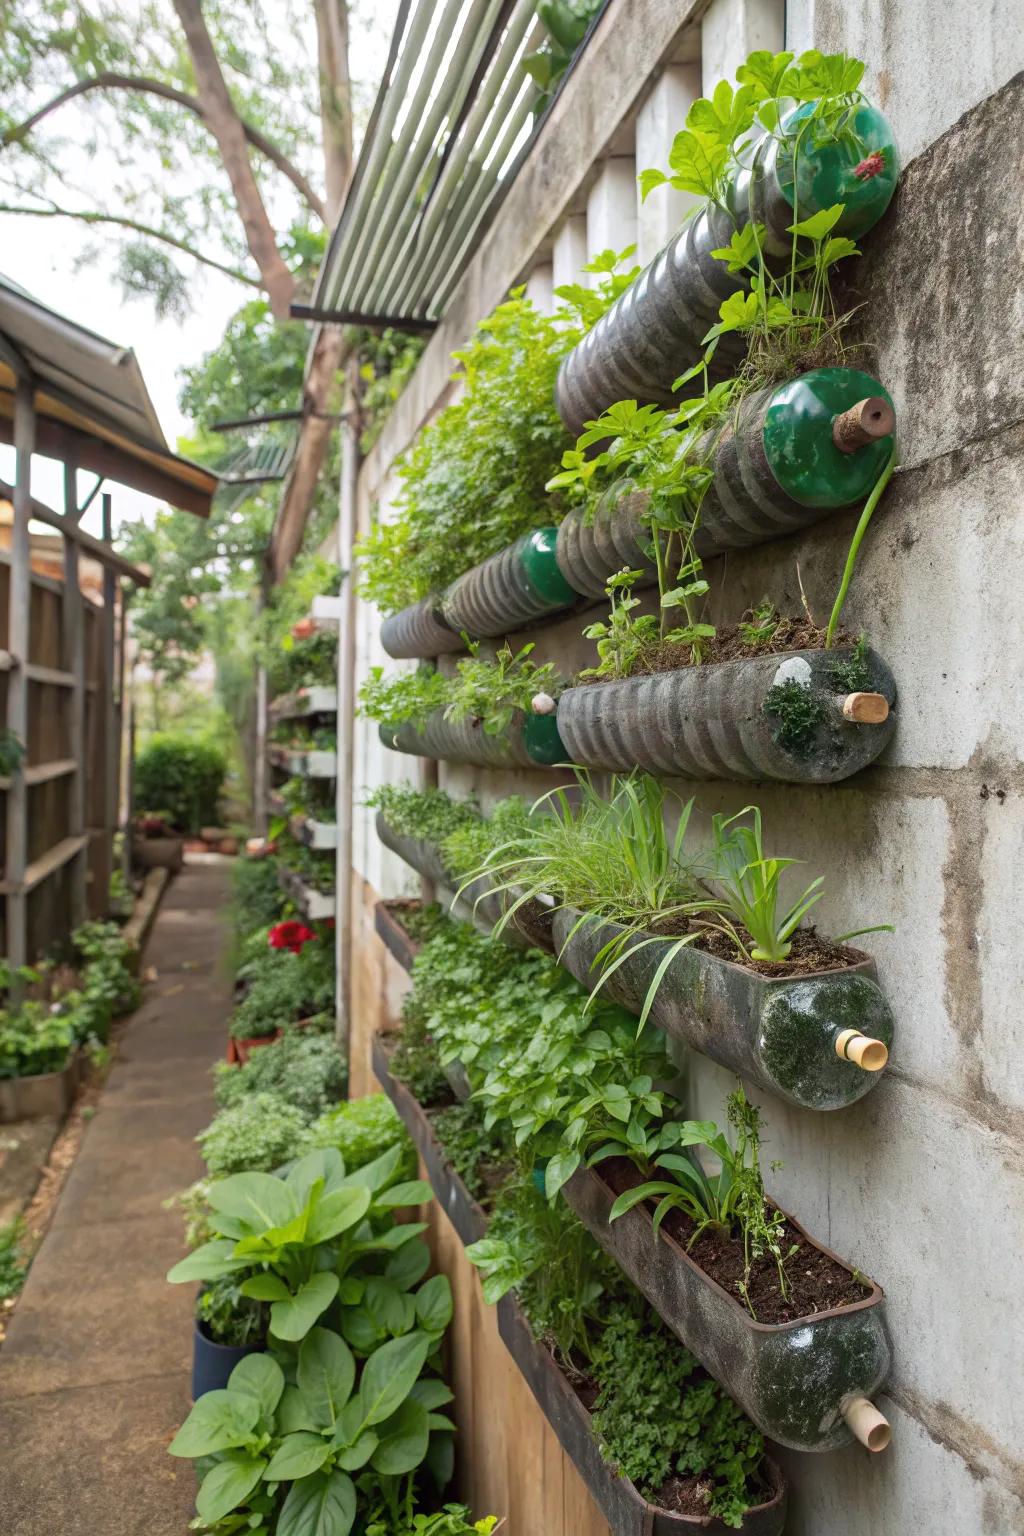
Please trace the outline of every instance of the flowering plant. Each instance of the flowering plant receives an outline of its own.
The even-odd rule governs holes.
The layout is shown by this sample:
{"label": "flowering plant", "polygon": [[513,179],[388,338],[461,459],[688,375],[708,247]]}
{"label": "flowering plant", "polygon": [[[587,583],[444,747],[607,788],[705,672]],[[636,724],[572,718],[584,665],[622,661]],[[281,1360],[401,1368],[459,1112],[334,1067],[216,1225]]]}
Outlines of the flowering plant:
{"label": "flowering plant", "polygon": [[294,954],[300,954],[305,944],[317,938],[316,932],[298,920],[285,920],[270,928],[268,934],[268,944],[273,949],[288,949]]}

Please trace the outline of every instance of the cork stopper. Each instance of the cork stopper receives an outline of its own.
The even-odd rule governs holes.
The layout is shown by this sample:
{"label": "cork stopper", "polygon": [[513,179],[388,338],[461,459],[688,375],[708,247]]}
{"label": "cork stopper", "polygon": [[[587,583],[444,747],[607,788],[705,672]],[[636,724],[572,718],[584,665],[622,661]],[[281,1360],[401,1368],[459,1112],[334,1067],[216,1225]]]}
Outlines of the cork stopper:
{"label": "cork stopper", "polygon": [[888,1062],[888,1049],[882,1041],[864,1035],[855,1029],[845,1029],[837,1037],[835,1043],[836,1054],[842,1059],[850,1061],[865,1071],[872,1072],[881,1070]]}
{"label": "cork stopper", "polygon": [[855,1438],[869,1450],[876,1453],[885,1450],[891,1442],[891,1428],[887,1419],[868,1398],[859,1395],[848,1398],[843,1404],[841,1410],[848,1426]]}
{"label": "cork stopper", "polygon": [[846,720],[857,723],[880,724],[887,720],[890,710],[889,704],[884,695],[874,692],[853,692],[841,698],[841,713]]}
{"label": "cork stopper", "polygon": [[850,453],[892,434],[895,427],[895,413],[890,403],[883,396],[871,396],[857,402],[846,411],[834,418],[832,428],[833,443],[840,452]]}

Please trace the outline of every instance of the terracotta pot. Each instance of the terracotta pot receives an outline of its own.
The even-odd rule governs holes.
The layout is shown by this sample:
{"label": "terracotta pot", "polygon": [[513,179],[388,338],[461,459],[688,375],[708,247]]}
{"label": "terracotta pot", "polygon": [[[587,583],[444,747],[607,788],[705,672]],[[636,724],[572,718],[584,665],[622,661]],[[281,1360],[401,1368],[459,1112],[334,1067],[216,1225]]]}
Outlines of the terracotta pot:
{"label": "terracotta pot", "polygon": [[253,1051],[271,1045],[281,1038],[281,1031],[277,1030],[271,1035],[263,1037],[255,1037],[241,1038],[229,1036],[227,1060],[231,1063],[238,1065],[245,1065]]}

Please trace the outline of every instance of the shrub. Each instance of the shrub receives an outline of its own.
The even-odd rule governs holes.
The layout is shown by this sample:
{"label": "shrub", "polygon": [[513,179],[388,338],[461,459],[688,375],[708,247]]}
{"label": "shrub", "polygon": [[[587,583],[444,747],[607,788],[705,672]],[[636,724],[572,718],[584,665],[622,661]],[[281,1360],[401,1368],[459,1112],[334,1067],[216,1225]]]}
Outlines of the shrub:
{"label": "shrub", "polygon": [[232,1107],[251,1094],[271,1093],[313,1118],[337,1102],[343,1091],[346,1077],[344,1063],[333,1038],[327,1035],[313,1033],[308,1029],[289,1029],[276,1044],[257,1049],[242,1067],[221,1063],[215,1068],[215,1096],[220,1107]]}
{"label": "shrub", "polygon": [[246,938],[254,929],[264,929],[278,921],[283,914],[287,899],[279,883],[277,862],[272,856],[258,859],[243,858],[234,861],[232,876],[231,916],[236,942]]}
{"label": "shrub", "polygon": [[135,799],[140,806],[161,807],[178,831],[195,833],[204,825],[215,824],[218,819],[218,804],[227,766],[224,754],[218,747],[193,737],[167,733],[154,736],[135,761]]}
{"label": "shrub", "polygon": [[407,1159],[402,1178],[414,1178],[417,1164],[415,1149],[397,1112],[385,1095],[379,1093],[344,1102],[319,1117],[308,1130],[303,1142],[303,1152],[318,1147],[337,1147],[348,1170],[353,1170],[363,1166],[395,1145],[406,1147]]}
{"label": "shrub", "polygon": [[269,1172],[298,1155],[308,1120],[301,1110],[273,1093],[255,1093],[230,1108],[221,1110],[197,1139],[211,1176],[218,1177],[244,1171]]}
{"label": "shrub", "polygon": [[329,931],[325,931],[296,954],[286,949],[271,948],[265,936],[253,936],[252,942],[246,944],[244,963],[238,974],[247,984],[248,990],[236,1009],[231,1022],[231,1034],[236,1038],[253,1038],[270,1035],[288,1023],[334,1010],[334,945]]}

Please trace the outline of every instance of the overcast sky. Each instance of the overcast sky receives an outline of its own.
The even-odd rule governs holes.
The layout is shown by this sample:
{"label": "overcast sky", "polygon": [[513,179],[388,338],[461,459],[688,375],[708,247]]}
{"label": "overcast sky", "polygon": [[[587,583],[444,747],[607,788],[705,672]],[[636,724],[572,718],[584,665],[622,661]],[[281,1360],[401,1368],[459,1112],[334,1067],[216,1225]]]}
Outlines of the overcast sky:
{"label": "overcast sky", "polygon": [[[182,257],[182,270],[187,271],[194,310],[185,320],[157,320],[151,304],[138,298],[126,301],[112,275],[113,261],[80,264],[85,250],[103,243],[101,233],[66,220],[47,220],[0,213],[0,269],[44,303],[112,341],[134,348],[169,446],[188,428],[177,404],[178,371],[218,343],[228,318],[254,291]],[[397,0],[372,0],[361,7],[366,19],[354,26],[352,68],[357,79],[375,84],[382,72]],[[60,509],[62,469],[55,461],[36,457],[33,462],[33,492],[38,498]],[[160,503],[141,493],[112,484],[114,523],[140,516],[152,517]],[[97,156],[89,171],[96,185],[114,185],[117,179],[117,164]],[[14,473],[14,448],[0,444],[0,477],[10,481]],[[82,523],[91,533],[100,533],[98,499]],[[83,493],[93,482],[93,475],[80,476]],[[264,10],[272,12],[278,0],[264,0]],[[372,88],[361,93],[366,101],[372,98]]]}

